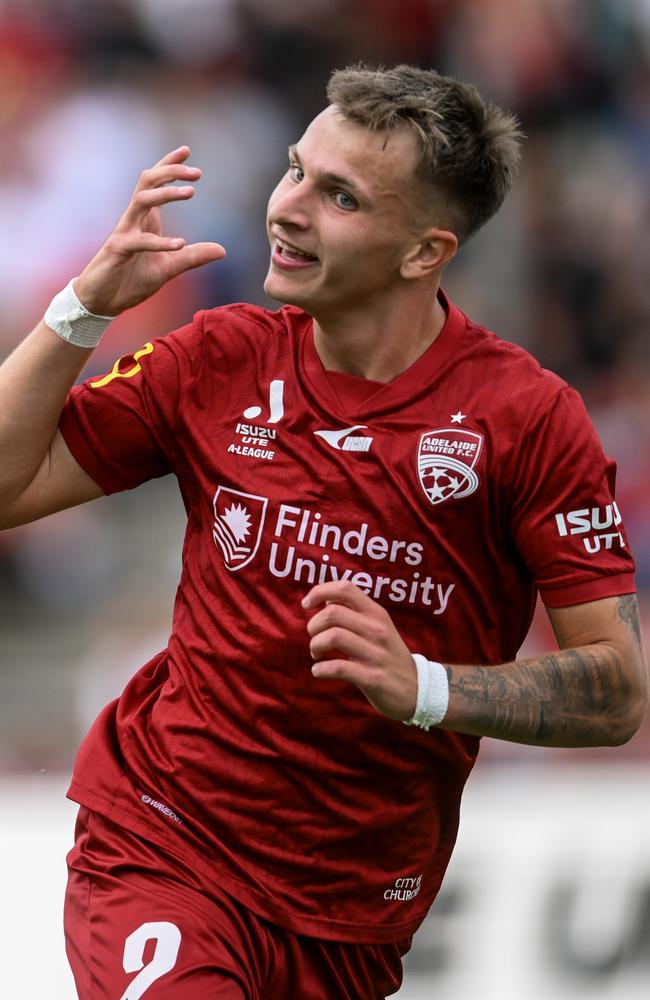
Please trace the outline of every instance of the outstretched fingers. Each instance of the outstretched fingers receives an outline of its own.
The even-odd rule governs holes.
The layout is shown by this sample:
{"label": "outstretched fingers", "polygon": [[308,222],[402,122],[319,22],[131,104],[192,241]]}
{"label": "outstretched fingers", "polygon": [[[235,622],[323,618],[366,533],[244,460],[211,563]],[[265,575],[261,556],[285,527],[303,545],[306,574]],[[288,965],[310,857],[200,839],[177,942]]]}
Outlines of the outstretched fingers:
{"label": "outstretched fingers", "polygon": [[160,226],[159,210],[163,205],[191,199],[196,191],[192,183],[177,183],[185,181],[198,181],[203,173],[200,168],[187,165],[186,161],[190,154],[190,146],[184,145],[168,153],[153,167],[143,170],[135,187],[131,201],[112,237],[113,248],[119,253],[126,255],[142,252],[169,252],[165,269],[167,280],[184,272],[224,258],[226,254],[224,247],[217,243],[203,242],[188,245],[183,237],[161,235]]}
{"label": "outstretched fingers", "polygon": [[196,178],[200,177],[202,172],[199,167],[189,166],[186,162],[190,155],[190,146],[184,145],[168,153],[151,167],[144,169],[141,173],[135,188],[136,192],[142,187],[166,183],[184,176]]}
{"label": "outstretched fingers", "polygon": [[168,252],[167,263],[167,280],[185,271],[222,259],[226,256],[226,250],[222,245],[212,242],[200,242],[188,245],[183,237],[164,236],[156,233],[136,230],[112,235],[111,240],[111,247],[114,252],[125,257],[142,252],[156,253],[161,252]]}
{"label": "outstretched fingers", "polygon": [[155,232],[135,230],[111,236],[111,250],[129,257],[135,253],[144,252],[176,251],[183,248],[186,243],[184,237],[164,236]]}
{"label": "outstretched fingers", "polygon": [[191,198],[195,192],[193,184],[201,178],[202,172],[200,168],[188,165],[184,162],[190,154],[189,146],[183,146],[162,158],[155,166],[143,170],[136,185],[130,202],[120,222],[120,228],[141,224],[151,209],[158,208],[166,204]]}
{"label": "outstretched fingers", "polygon": [[143,188],[134,193],[127,213],[131,220],[141,219],[152,209],[174,202],[187,200],[193,197],[196,189],[191,185],[167,185],[162,187]]}
{"label": "outstretched fingers", "polygon": [[184,144],[179,147],[166,153],[158,162],[155,166],[161,166],[172,163],[180,163],[186,161],[189,157],[191,153],[191,148],[186,144]]}
{"label": "outstretched fingers", "polygon": [[209,242],[188,244],[182,236],[162,234],[161,206],[191,198],[194,193],[193,182],[201,177],[201,169],[185,164],[190,152],[189,146],[182,146],[166,155],[154,166],[142,172],[126,211],[109,237],[75,282],[75,289],[87,308],[99,315],[115,316],[150,297],[171,279],[184,272],[221,259],[226,255],[222,245]]}
{"label": "outstretched fingers", "polygon": [[222,259],[226,256],[226,250],[222,245],[211,242],[200,242],[183,246],[179,248],[169,248],[175,251],[168,256],[169,277],[173,277],[185,272]]}

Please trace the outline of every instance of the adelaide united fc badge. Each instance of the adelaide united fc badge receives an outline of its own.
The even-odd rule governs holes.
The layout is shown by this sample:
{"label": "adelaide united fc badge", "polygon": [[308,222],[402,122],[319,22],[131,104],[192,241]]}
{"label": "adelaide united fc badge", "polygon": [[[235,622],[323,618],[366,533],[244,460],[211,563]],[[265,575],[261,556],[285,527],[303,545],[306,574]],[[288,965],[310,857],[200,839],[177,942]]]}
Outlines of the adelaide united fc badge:
{"label": "adelaide united fc badge", "polygon": [[461,499],[475,492],[479,485],[479,477],[475,470],[483,444],[483,435],[458,427],[432,430],[422,434],[418,448],[417,461],[419,481],[426,496],[432,504],[438,504],[450,499]]}

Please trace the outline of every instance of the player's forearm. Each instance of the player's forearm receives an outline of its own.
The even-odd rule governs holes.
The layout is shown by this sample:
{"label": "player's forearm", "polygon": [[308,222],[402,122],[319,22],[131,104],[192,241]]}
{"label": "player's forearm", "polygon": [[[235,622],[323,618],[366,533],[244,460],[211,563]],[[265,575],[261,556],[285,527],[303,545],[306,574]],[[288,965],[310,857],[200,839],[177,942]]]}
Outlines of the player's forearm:
{"label": "player's forearm", "polygon": [[47,454],[68,392],[90,356],[91,351],[68,344],[41,322],[4,362],[0,367],[0,503],[5,504],[15,499],[32,480]]}
{"label": "player's forearm", "polygon": [[645,715],[646,692],[640,669],[632,671],[613,643],[599,642],[575,648],[565,649],[530,659],[497,666],[447,666],[450,688],[449,707],[441,728],[538,746],[573,747],[610,746],[622,744],[633,736]]}

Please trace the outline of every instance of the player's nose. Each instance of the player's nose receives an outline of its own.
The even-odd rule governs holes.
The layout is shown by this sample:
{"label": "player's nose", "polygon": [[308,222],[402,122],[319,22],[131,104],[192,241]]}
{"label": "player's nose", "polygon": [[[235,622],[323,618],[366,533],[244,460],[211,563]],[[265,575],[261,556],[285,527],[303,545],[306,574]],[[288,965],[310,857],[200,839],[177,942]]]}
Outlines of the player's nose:
{"label": "player's nose", "polygon": [[268,218],[271,225],[288,226],[293,226],[303,230],[308,229],[311,223],[309,208],[309,194],[303,185],[287,185],[281,182],[271,196],[269,201]]}

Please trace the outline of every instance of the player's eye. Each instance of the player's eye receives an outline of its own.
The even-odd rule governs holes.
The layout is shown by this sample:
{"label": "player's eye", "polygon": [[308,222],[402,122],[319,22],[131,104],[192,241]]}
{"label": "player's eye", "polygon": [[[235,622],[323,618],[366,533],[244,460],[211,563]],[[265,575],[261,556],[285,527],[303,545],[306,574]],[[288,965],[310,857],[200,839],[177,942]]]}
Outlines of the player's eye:
{"label": "player's eye", "polygon": [[333,198],[338,207],[347,211],[352,211],[358,208],[358,203],[350,195],[343,191],[337,191],[333,193]]}
{"label": "player's eye", "polygon": [[290,163],[289,172],[293,180],[299,182],[304,179],[304,173],[301,167],[296,163]]}

